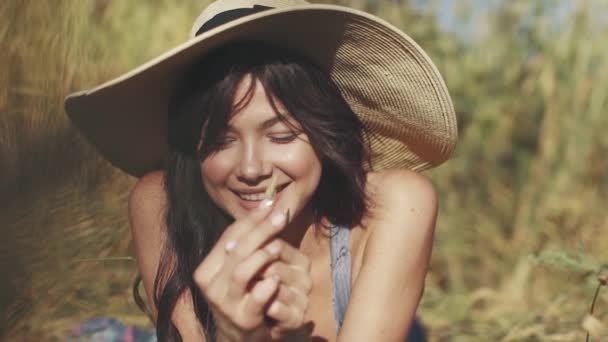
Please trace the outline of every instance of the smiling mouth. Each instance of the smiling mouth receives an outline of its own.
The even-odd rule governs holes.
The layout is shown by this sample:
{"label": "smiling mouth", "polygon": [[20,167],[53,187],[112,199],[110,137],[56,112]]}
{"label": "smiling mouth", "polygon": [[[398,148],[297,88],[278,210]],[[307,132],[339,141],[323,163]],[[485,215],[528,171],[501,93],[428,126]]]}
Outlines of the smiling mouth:
{"label": "smiling mouth", "polygon": [[[233,192],[241,199],[247,201],[260,201],[264,199],[265,199],[265,192],[261,192],[253,194],[244,194],[234,191]],[[276,190],[275,196],[289,185],[291,183],[285,183],[285,184],[278,186]]]}

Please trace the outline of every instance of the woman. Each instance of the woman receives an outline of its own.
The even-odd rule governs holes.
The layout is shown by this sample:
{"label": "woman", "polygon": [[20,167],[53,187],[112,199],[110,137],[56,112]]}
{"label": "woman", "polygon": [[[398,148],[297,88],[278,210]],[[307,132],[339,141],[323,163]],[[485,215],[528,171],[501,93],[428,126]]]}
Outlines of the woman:
{"label": "woman", "polygon": [[[86,93],[75,94],[66,100],[66,110],[74,122],[113,164],[140,178],[132,192],[129,203],[136,258],[160,340],[268,341],[275,340],[404,341],[419,302],[430,255],[437,208],[437,197],[429,181],[409,169],[421,169],[442,163],[452,150],[456,139],[454,113],[444,84],[426,55],[407,36],[375,17],[341,7],[303,4],[299,1],[226,1],[213,2],[202,14],[193,27],[195,38],[131,73]],[[99,133],[111,127],[115,135],[111,140]]]}

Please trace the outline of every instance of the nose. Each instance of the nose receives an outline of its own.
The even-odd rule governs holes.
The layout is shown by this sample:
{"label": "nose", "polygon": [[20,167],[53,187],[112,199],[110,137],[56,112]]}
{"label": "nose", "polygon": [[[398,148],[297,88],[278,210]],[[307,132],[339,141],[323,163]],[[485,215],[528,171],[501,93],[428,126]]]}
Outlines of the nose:
{"label": "nose", "polygon": [[242,181],[252,185],[254,185],[262,179],[270,175],[271,171],[270,163],[266,160],[264,152],[261,147],[253,143],[247,143],[243,145],[243,151],[238,167],[238,178]]}

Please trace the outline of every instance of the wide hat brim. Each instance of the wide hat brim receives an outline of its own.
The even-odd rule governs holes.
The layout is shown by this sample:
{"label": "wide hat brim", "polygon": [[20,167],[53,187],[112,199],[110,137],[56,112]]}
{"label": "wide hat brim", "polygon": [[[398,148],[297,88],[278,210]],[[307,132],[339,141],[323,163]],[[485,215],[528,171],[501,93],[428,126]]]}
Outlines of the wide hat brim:
{"label": "wide hat brim", "polygon": [[178,76],[212,49],[235,41],[257,41],[289,48],[313,60],[328,71],[353,110],[374,135],[371,140],[373,169],[402,168],[421,170],[436,166],[448,159],[456,144],[457,132],[455,113],[446,85],[430,59],[412,39],[386,21],[364,12],[333,5],[305,5],[268,10],[237,19],[199,35],[135,69],[94,89],[71,94],[65,100],[65,109],[72,122],[93,145],[115,166],[136,177],[161,167],[169,148],[167,141],[167,106]]}

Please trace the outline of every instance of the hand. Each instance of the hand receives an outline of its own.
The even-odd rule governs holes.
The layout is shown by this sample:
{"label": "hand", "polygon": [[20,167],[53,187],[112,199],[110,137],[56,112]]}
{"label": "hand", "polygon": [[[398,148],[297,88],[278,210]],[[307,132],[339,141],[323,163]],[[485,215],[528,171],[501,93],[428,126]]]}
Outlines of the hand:
{"label": "hand", "polygon": [[274,320],[271,329],[271,335],[274,340],[285,339],[288,335],[290,342],[294,340],[296,334],[306,336],[310,333],[303,328],[305,312],[308,306],[310,292],[312,288],[312,280],[310,274],[310,268],[311,264],[309,258],[302,253],[297,249],[280,239],[275,239],[264,248],[271,253],[279,256],[279,260],[273,261],[263,274],[263,279],[280,278],[280,283],[278,293],[274,298],[266,311],[266,315]]}
{"label": "hand", "polygon": [[275,210],[271,205],[262,206],[254,210],[246,217],[235,222],[227,228],[211,251],[194,272],[193,278],[209,305],[216,324],[218,340],[223,341],[265,341],[271,339],[269,327],[265,320],[265,313],[271,298],[277,294],[279,283],[277,277],[271,277],[258,281],[254,281],[269,263],[278,259],[278,252],[274,253],[263,246],[284,228],[286,218],[284,213]]}

